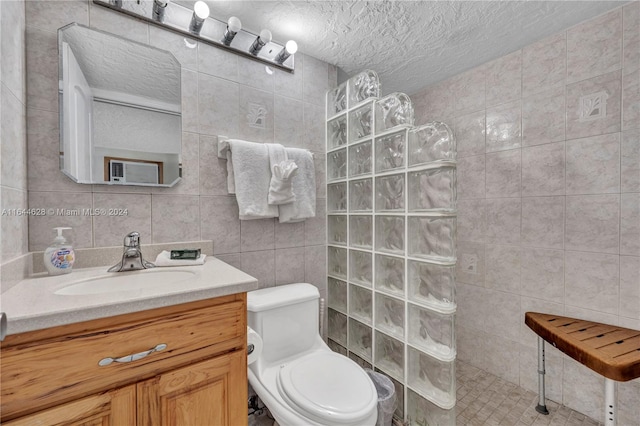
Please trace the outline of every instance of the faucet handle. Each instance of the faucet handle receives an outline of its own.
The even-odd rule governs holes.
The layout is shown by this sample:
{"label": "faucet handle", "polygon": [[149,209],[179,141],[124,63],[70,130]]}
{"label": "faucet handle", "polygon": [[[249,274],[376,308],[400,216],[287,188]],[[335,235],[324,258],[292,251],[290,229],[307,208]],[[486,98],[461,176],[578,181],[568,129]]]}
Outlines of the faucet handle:
{"label": "faucet handle", "polygon": [[139,248],[140,246],[140,234],[137,232],[135,230],[124,237],[124,246],[130,248]]}

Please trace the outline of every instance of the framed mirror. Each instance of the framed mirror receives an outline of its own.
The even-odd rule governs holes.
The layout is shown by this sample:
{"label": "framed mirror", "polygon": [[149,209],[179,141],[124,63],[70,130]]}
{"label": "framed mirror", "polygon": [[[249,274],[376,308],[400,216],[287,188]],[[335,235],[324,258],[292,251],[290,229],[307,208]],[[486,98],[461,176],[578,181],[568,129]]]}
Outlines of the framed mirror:
{"label": "framed mirror", "polygon": [[63,173],[78,183],[95,184],[155,186],[172,187],[181,180],[181,66],[172,53],[74,23],[58,29],[59,65],[60,157],[60,167]]}

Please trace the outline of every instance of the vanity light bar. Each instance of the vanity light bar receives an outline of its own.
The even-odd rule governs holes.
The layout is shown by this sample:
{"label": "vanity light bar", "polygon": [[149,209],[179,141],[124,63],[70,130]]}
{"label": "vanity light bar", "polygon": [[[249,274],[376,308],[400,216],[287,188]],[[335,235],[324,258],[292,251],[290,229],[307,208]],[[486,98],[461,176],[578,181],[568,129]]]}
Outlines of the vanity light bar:
{"label": "vanity light bar", "polygon": [[[289,72],[294,73],[294,55],[292,54],[283,59],[283,55],[279,55],[283,50],[286,52],[285,46],[275,42],[265,40],[267,30],[263,30],[259,36],[240,28],[235,32],[235,22],[230,19],[228,23],[211,17],[207,17],[193,27],[194,21],[200,21],[200,17],[191,9],[167,0],[139,1],[93,0],[93,3],[134,17],[149,23],[232,52],[245,57],[265,63],[273,67]],[[236,33],[231,36],[229,30]],[[239,19],[236,26],[240,27]]]}

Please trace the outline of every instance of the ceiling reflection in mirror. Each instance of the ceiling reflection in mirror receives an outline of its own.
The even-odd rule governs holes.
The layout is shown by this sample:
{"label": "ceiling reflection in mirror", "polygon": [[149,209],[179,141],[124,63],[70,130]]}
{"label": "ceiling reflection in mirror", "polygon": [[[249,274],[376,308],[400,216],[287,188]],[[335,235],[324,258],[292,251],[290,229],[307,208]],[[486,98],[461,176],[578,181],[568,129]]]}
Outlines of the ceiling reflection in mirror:
{"label": "ceiling reflection in mirror", "polygon": [[179,182],[181,174],[181,65],[169,52],[73,23],[58,30],[59,58],[60,149],[60,167],[65,174],[78,183],[119,185],[172,186]]}

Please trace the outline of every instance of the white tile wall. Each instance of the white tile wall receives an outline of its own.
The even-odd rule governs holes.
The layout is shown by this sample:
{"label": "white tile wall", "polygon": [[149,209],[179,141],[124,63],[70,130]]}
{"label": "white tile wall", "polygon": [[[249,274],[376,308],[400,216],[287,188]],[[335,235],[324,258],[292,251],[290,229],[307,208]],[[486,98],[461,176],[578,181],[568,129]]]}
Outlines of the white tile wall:
{"label": "white tile wall", "polygon": [[[189,49],[181,36],[103,8],[88,0],[53,1],[1,1],[2,33],[2,206],[26,207],[27,203],[33,207],[85,208],[114,207],[129,209],[127,216],[106,218],[47,216],[27,218],[2,218],[2,258],[45,248],[51,240],[53,226],[73,226],[72,240],[77,247],[99,247],[119,245],[124,234],[132,230],[141,232],[144,243],[213,239],[214,252],[256,276],[263,287],[293,281],[309,281],[326,293],[324,241],[324,94],[337,80],[336,68],[304,54],[296,54],[296,72],[292,74],[277,70],[271,75],[266,73],[264,65],[202,43]],[[76,184],[62,174],[58,167],[58,75],[57,28],[75,22],[171,51],[182,64],[183,149],[184,180],[173,188],[112,187]],[[217,158],[217,134],[260,142],[276,142],[315,151],[316,167],[318,219],[297,224],[280,224],[274,219],[240,222],[235,198],[226,192],[226,163]],[[245,119],[251,104],[263,105],[268,110],[265,128],[250,127]],[[4,146],[13,148],[5,156]],[[15,145],[3,143],[15,139]]]}
{"label": "white tile wall", "polygon": [[[2,1],[0,5],[0,211],[4,211],[0,219],[0,257],[2,263],[15,259],[27,252],[27,216],[17,216],[15,209],[19,210],[27,208],[27,161],[26,124],[26,90],[25,19],[25,1]],[[10,278],[3,272],[0,280]]]}
{"label": "white tile wall", "polygon": [[[524,312],[537,311],[577,317],[635,328],[640,328],[640,82],[640,2],[636,1],[455,77],[426,88],[412,96],[418,124],[440,119],[453,126],[458,142],[458,201],[457,330],[459,359],[536,392],[536,336],[524,324]],[[603,379],[550,347],[547,353],[547,392],[552,399],[598,419],[602,418]],[[620,386],[619,423],[637,424],[640,379]],[[599,118],[580,117],[581,99],[601,92],[606,95],[606,116]]]}

